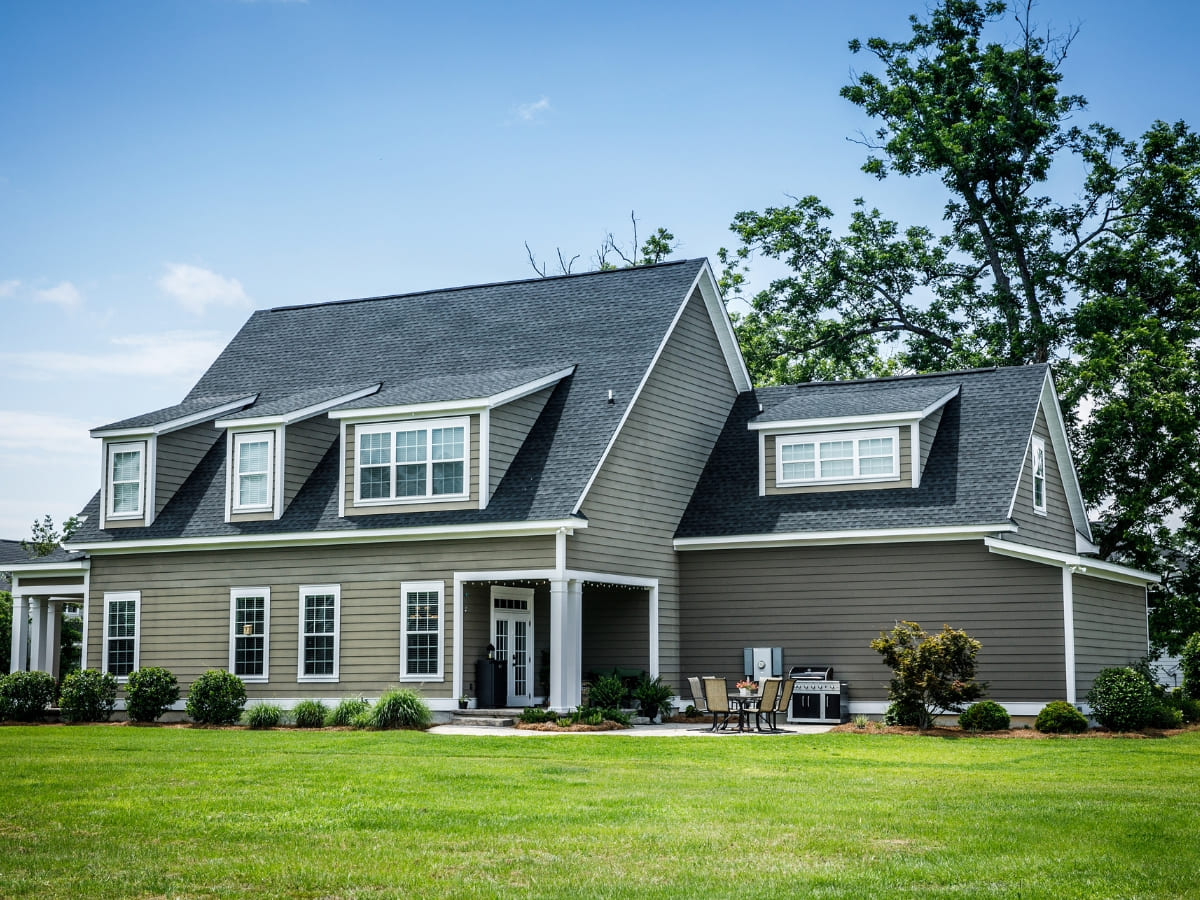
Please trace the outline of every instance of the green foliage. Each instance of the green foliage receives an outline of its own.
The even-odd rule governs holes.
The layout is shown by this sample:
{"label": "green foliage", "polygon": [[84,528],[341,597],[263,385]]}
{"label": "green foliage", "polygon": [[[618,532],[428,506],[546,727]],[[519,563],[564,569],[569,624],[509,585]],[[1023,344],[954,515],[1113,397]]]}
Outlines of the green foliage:
{"label": "green foliage", "polygon": [[973,704],[964,711],[959,717],[959,724],[961,728],[972,731],[996,731],[1009,729],[1010,723],[1010,718],[1005,708],[991,700],[985,700]]}
{"label": "green foliage", "polygon": [[1162,697],[1162,702],[1167,706],[1180,712],[1181,719],[1184,724],[1192,724],[1200,722],[1200,699],[1191,698],[1184,695],[1182,689],[1177,688]]}
{"label": "green foliage", "polygon": [[915,700],[907,699],[901,700],[897,699],[891,701],[885,710],[882,720],[883,724],[889,726],[924,727],[922,723],[927,720],[924,708]]}
{"label": "green foliage", "polygon": [[186,713],[196,723],[214,725],[233,724],[239,722],[246,699],[244,684],[236,675],[222,670],[209,670],[197,678],[191,685],[186,703]]}
{"label": "green foliage", "polygon": [[363,698],[343,698],[328,714],[325,724],[330,727],[350,727],[355,726],[355,718],[361,715],[368,715],[369,723],[369,703]]}
{"label": "green foliage", "polygon": [[901,621],[889,634],[882,634],[869,645],[879,653],[894,675],[889,684],[889,698],[906,721],[899,724],[913,724],[922,729],[932,726],[939,715],[961,711],[964,706],[984,695],[984,685],[975,682],[976,659],[981,643],[960,630],[955,630],[945,625],[940,633],[926,634],[916,622]]}
{"label": "green foliage", "polygon": [[415,691],[405,688],[393,688],[383,693],[371,711],[371,726],[378,729],[412,728],[421,729],[429,727],[432,718],[430,708]]}
{"label": "green foliage", "polygon": [[672,707],[671,702],[675,695],[673,688],[662,680],[660,675],[651,680],[648,676],[643,678],[633,692],[634,698],[638,700],[641,715],[653,719],[660,714],[665,717],[670,714]]}
{"label": "green foliage", "polygon": [[1053,701],[1045,706],[1039,713],[1035,722],[1035,729],[1043,733],[1060,734],[1065,733],[1076,734],[1085,732],[1088,727],[1087,718],[1073,706],[1065,701]]}
{"label": "green foliage", "polygon": [[12,638],[12,621],[13,609],[11,593],[4,591],[0,591],[0,673],[6,673],[10,670]]}
{"label": "green foliage", "polygon": [[247,725],[252,729],[265,729],[278,727],[284,719],[284,711],[277,705],[266,703],[258,703],[247,708],[243,716]]}
{"label": "green foliage", "polygon": [[623,706],[627,693],[626,687],[621,678],[614,674],[601,676],[592,681],[588,696],[588,706],[598,708],[619,708]]}
{"label": "green foliage", "polygon": [[1182,677],[1182,690],[1183,696],[1200,701],[1200,630],[1190,636],[1183,647],[1180,656],[1180,666]]}
{"label": "green foliage", "polygon": [[81,664],[83,623],[82,618],[68,617],[65,605],[59,612],[60,626],[59,652],[60,656],[60,674],[65,675],[80,669]]}
{"label": "green foliage", "polygon": [[55,679],[48,673],[37,671],[11,673],[0,678],[0,718],[21,721],[38,721],[56,698],[58,687]]}
{"label": "green foliage", "polygon": [[528,707],[523,709],[520,718],[520,722],[528,724],[537,724],[556,721],[559,718],[556,712],[539,707]]}
{"label": "green foliage", "polygon": [[127,697],[126,708],[129,719],[135,722],[154,722],[179,699],[179,689],[176,677],[169,670],[159,667],[146,667],[137,669],[130,674],[126,688]]}
{"label": "green foliage", "polygon": [[68,540],[77,529],[81,523],[77,516],[72,516],[64,521],[61,534],[56,528],[50,515],[46,515],[42,521],[35,520],[32,525],[30,541],[22,540],[21,545],[23,550],[32,558],[39,558],[53,553],[59,546],[62,541]]}
{"label": "green foliage", "polygon": [[1158,704],[1148,681],[1139,673],[1128,667],[1114,667],[1101,670],[1097,675],[1087,696],[1087,701],[1095,718],[1104,727],[1114,731],[1135,731],[1144,728],[1150,721]]}
{"label": "green foliage", "polygon": [[1164,699],[1155,701],[1151,706],[1147,716],[1146,727],[1157,729],[1174,729],[1183,727],[1184,719],[1182,710]]}
{"label": "green foliage", "polygon": [[63,679],[59,701],[62,718],[68,722],[95,722],[108,721],[115,707],[117,692],[117,679],[111,673],[88,669],[73,672]]}
{"label": "green foliage", "polygon": [[299,728],[320,728],[324,726],[328,712],[325,706],[321,701],[313,699],[306,699],[297,703],[292,712],[295,725]]}
{"label": "green foliage", "polygon": [[368,709],[364,709],[351,716],[347,724],[356,729],[369,729],[375,727],[372,710]]}

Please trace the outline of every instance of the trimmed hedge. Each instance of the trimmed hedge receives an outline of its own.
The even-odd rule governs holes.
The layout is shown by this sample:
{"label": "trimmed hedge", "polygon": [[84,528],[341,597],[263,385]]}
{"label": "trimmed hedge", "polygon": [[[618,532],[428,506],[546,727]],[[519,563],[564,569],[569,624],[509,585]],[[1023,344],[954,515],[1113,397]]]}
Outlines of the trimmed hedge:
{"label": "trimmed hedge", "polygon": [[1095,718],[1106,728],[1119,732],[1140,730],[1150,723],[1158,704],[1150,684],[1144,676],[1129,667],[1111,667],[1098,673],[1088,694],[1087,701]]}
{"label": "trimmed hedge", "polygon": [[168,669],[157,667],[148,667],[135,670],[129,676],[127,687],[127,713],[130,720],[136,722],[154,722],[179,699],[179,689],[176,677]]}
{"label": "trimmed hedge", "polygon": [[1074,734],[1086,732],[1088,725],[1087,718],[1073,706],[1065,701],[1053,701],[1045,706],[1039,713],[1035,722],[1035,729],[1043,733],[1058,734],[1067,733]]}
{"label": "trimmed hedge", "polygon": [[241,679],[229,672],[220,670],[209,670],[197,678],[191,685],[186,705],[187,715],[198,724],[236,724],[239,720],[246,702],[245,688]]}
{"label": "trimmed hedge", "polygon": [[1010,717],[1006,710],[1000,705],[990,700],[985,700],[973,704],[959,716],[959,724],[961,728],[972,731],[996,731],[1009,729],[1010,723]]}
{"label": "trimmed hedge", "polygon": [[62,719],[67,722],[100,722],[109,720],[115,707],[117,692],[117,678],[110,673],[87,669],[68,674],[63,680],[59,703]]}
{"label": "trimmed hedge", "polygon": [[48,673],[37,671],[16,672],[0,677],[0,719],[10,719],[29,722],[40,720],[57,695],[58,685],[54,678]]}

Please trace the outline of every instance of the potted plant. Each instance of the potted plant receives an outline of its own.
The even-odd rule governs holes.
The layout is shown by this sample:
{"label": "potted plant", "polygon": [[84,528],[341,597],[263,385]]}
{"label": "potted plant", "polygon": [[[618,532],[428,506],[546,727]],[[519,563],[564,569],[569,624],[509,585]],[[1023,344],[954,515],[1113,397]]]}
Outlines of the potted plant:
{"label": "potted plant", "polygon": [[749,697],[750,695],[758,690],[758,685],[755,681],[747,679],[736,683],[736,685],[742,697]]}
{"label": "potted plant", "polygon": [[464,694],[458,698],[458,704],[460,710],[465,710],[469,708],[470,704],[470,698]]}

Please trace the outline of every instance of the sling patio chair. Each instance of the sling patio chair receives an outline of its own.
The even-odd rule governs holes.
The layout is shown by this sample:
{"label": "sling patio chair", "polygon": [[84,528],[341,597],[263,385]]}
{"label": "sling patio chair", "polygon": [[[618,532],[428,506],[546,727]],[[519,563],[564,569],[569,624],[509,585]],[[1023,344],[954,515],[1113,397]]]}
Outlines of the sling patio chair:
{"label": "sling patio chair", "polygon": [[688,677],[688,681],[693,699],[693,704],[698,712],[705,714],[709,712],[699,677]]}
{"label": "sling patio chair", "polygon": [[772,731],[779,731],[777,724],[777,717],[780,712],[784,713],[786,721],[787,710],[792,698],[795,682],[792,678],[782,679],[782,684],[778,693],[778,697],[773,709],[769,710],[763,709],[764,718],[769,717],[769,726]]}
{"label": "sling patio chair", "polygon": [[740,707],[731,704],[728,694],[728,687],[725,677],[703,677],[704,695],[707,709],[713,716],[712,732],[716,732],[726,727],[734,714],[738,714],[740,726],[742,718],[742,711]]}
{"label": "sling patio chair", "polygon": [[[752,710],[754,713],[756,730],[762,731],[762,722],[774,716],[783,681],[782,677],[768,677],[763,680],[761,693],[758,698],[758,705]],[[772,731],[776,730],[772,724],[770,727]]]}

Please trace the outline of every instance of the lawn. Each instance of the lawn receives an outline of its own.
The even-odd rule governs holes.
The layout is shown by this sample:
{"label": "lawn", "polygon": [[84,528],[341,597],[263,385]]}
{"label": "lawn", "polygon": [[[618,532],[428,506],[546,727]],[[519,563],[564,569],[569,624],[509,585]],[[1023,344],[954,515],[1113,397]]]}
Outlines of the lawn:
{"label": "lawn", "polygon": [[446,896],[695,897],[1200,897],[1200,731],[1161,740],[961,740],[844,734],[763,738],[638,738],[588,735],[476,738],[411,733],[252,731],[114,727],[4,727],[0,729],[0,897],[432,897]]}

